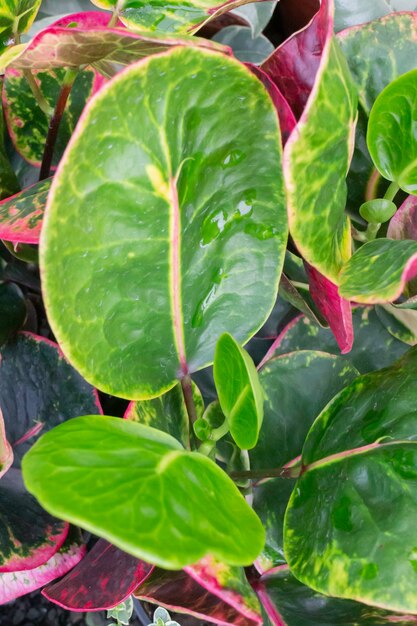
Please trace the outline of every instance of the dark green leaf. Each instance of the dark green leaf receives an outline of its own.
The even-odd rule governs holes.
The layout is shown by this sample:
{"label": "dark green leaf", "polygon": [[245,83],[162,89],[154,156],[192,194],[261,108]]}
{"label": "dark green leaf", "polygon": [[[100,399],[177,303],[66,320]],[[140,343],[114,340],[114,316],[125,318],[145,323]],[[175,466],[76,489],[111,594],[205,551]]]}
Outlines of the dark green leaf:
{"label": "dark green leaf", "polygon": [[243,26],[228,26],[219,31],[212,39],[224,45],[230,46],[236,58],[243,62],[253,63],[259,65],[274,51],[274,46],[262,33],[253,38],[250,28]]}
{"label": "dark green leaf", "polygon": [[[22,327],[26,319],[27,311],[25,301],[22,293],[19,287],[12,283],[0,283],[0,346],[12,335]],[[0,386],[1,389],[1,381]]]}

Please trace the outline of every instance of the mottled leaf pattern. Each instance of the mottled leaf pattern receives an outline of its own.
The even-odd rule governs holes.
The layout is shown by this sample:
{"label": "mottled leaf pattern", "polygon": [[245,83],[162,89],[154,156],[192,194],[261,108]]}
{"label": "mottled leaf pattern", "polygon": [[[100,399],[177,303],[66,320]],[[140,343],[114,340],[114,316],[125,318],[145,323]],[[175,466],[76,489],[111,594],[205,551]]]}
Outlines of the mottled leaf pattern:
{"label": "mottled leaf pattern", "polygon": [[0,202],[0,239],[8,241],[32,244],[38,244],[43,218],[46,203],[52,179],[48,179],[35,184],[12,196]]}

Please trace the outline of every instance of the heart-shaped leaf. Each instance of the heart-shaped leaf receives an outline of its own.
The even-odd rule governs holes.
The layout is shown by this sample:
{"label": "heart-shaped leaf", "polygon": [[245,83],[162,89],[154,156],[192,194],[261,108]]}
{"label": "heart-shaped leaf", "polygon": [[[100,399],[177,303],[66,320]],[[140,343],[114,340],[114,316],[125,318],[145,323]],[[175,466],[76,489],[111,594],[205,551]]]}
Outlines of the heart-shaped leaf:
{"label": "heart-shaped leaf", "polygon": [[63,544],[68,533],[69,524],[53,517],[41,508],[37,502],[24,488],[20,470],[10,469],[2,478],[0,482],[0,572],[15,572],[35,568],[47,562]]}
{"label": "heart-shaped leaf", "polygon": [[221,408],[227,420],[232,437],[241,449],[252,449],[256,444],[263,421],[263,393],[254,363],[248,354],[234,339],[230,334],[224,333],[217,342],[214,360],[214,378]]}
{"label": "heart-shaped leaf", "polygon": [[[262,325],[274,303],[287,235],[282,177],[280,173],[281,146],[276,112],[262,85],[244,66],[229,57],[197,48],[178,47],[167,53],[145,59],[114,78],[88,106],[52,185],[41,239],[41,263],[45,298],[49,320],[63,350],[80,372],[101,389],[132,400],[154,397],[173,387],[178,377],[212,363],[217,337],[224,332],[231,332],[243,344]],[[250,263],[251,279],[247,285],[241,277]],[[218,103],[223,110],[233,113],[218,117]],[[94,155],[94,171],[87,167]],[[73,180],[77,179],[77,195],[73,191]],[[244,260],[240,253],[243,245],[247,251]],[[94,344],[94,355],[85,348]],[[209,148],[206,142],[207,132],[211,137]]]}
{"label": "heart-shaped leaf", "polygon": [[[186,447],[189,445],[190,434],[189,431],[189,418],[180,382],[176,386],[158,398],[130,403],[123,418],[149,426],[170,434]],[[194,405],[196,409],[196,417],[200,418],[204,411],[204,402],[198,387],[194,383],[192,384]]]}
{"label": "heart-shaped leaf", "polygon": [[399,241],[382,238],[366,243],[353,255],[340,274],[340,284],[339,291],[341,296],[356,302],[373,304],[393,301],[401,295],[407,282],[417,275],[417,242],[408,240]]}
{"label": "heart-shaped leaf", "polygon": [[[353,326],[356,339],[351,352],[344,357],[362,373],[380,369],[389,365],[408,350],[408,346],[394,338],[380,321],[373,308],[367,307],[358,307],[353,310]],[[284,354],[298,350],[319,350],[335,354],[340,354],[340,350],[330,330],[321,328],[305,317],[301,316],[288,324],[271,348],[268,356]]]}
{"label": "heart-shaped leaf", "polygon": [[[321,352],[307,351],[299,351],[270,360],[260,371],[259,378],[265,394],[265,413],[263,426],[257,446],[250,452],[251,470],[274,468],[282,468],[301,454],[303,444],[310,428],[315,419],[330,400],[342,389],[359,375],[358,371],[343,358]],[[295,481],[288,478],[278,478],[257,485],[254,494],[254,507],[264,524],[267,534],[266,545],[256,565],[264,570],[284,562],[283,551],[283,518]]]}
{"label": "heart-shaped leaf", "polygon": [[29,29],[35,18],[41,4],[41,0],[7,0],[0,5],[0,55],[10,46],[17,42],[19,35]]}
{"label": "heart-shaped leaf", "polygon": [[415,592],[415,550],[417,535],[414,521],[417,508],[417,477],[416,412],[417,384],[415,376],[417,349],[413,348],[390,368],[359,377],[332,400],[313,425],[305,443],[302,456],[303,472],[294,490],[286,513],[284,548],[290,569],[300,581],[325,594],[358,600],[394,611],[416,613],[417,609],[417,596]]}
{"label": "heart-shaped leaf", "polygon": [[36,183],[7,199],[0,202],[0,239],[19,243],[38,244],[43,218],[46,203],[52,179],[46,179],[46,180]]}
{"label": "heart-shaped leaf", "polygon": [[222,582],[218,587],[214,578],[214,589],[210,590],[202,586],[191,576],[184,571],[174,572],[167,572],[156,568],[148,579],[136,590],[135,596],[144,601],[164,606],[170,611],[188,614],[202,620],[212,622],[221,626],[228,626],[232,624],[236,626],[253,626],[260,623],[260,616],[251,612],[252,618],[247,615],[247,611],[243,614],[234,606],[222,598]]}
{"label": "heart-shaped leaf", "polygon": [[398,624],[402,626],[411,626],[417,622],[414,615],[401,615],[368,606],[357,602],[327,597],[300,583],[291,573],[288,566],[283,566],[266,573],[256,585],[257,592],[269,615],[274,625],[279,626],[329,626],[377,626],[383,624]]}
{"label": "heart-shaped leaf", "polygon": [[18,69],[47,70],[64,67],[77,68],[84,65],[92,65],[105,76],[114,74],[113,63],[128,65],[136,60],[165,50],[175,45],[192,45],[222,51],[228,53],[228,49],[219,44],[195,37],[176,37],[171,35],[134,33],[124,28],[108,28],[109,17],[105,13],[95,12],[86,12],[66,16],[40,32],[27,45],[16,46],[0,59],[0,71],[7,67]]}
{"label": "heart-shaped leaf", "polygon": [[163,4],[158,0],[149,0],[145,3],[134,0],[96,0],[91,0],[95,5],[102,8],[115,10],[122,22],[131,28],[136,28],[142,31],[156,31],[172,33],[180,33],[195,32],[207,22],[234,8],[246,4],[251,0],[227,0],[223,2],[216,0],[173,0],[168,4]]}
{"label": "heart-shaped leaf", "polygon": [[368,149],[378,170],[386,179],[396,182],[400,188],[409,193],[417,194],[417,140],[410,128],[410,124],[417,116],[417,70],[413,70],[401,76],[387,86],[377,98],[370,113],[367,136]]}
{"label": "heart-shaped leaf", "polygon": [[257,556],[263,545],[264,533],[261,523],[227,475],[212,461],[202,455],[185,451],[176,439],[160,431],[127,420],[98,416],[87,416],[68,421],[43,436],[24,457],[23,468],[26,485],[30,492],[35,494],[44,508],[81,526],[110,541],[128,553],[169,569],[179,568],[197,561],[208,553],[230,564],[247,565]]}
{"label": "heart-shaped leaf", "polygon": [[20,467],[21,458],[34,442],[36,437],[66,420],[76,417],[81,413],[101,413],[101,409],[96,391],[73,369],[65,359],[56,344],[41,337],[27,333],[20,333],[0,348],[1,367],[0,386],[0,405],[5,421],[6,434],[14,449],[14,467]]}
{"label": "heart-shaped leaf", "polygon": [[[8,69],[5,74],[3,89],[3,98],[6,120],[10,135],[17,151],[31,164],[37,166],[41,165],[49,123],[49,120],[39,107],[31,88],[22,70]],[[97,77],[94,71],[83,70],[77,77],[71,90],[59,129],[54,155],[53,164],[57,165],[74,130],[75,126],[90,95],[102,84],[102,77]],[[44,98],[49,105],[54,108],[62,88],[65,75],[65,69],[58,69],[47,71],[37,71],[32,74]]]}
{"label": "heart-shaped leaf", "polygon": [[45,563],[29,570],[8,572],[10,573],[0,573],[0,604],[4,604],[39,588],[64,575],[76,565],[83,557],[85,553],[85,546],[81,539],[80,532],[74,528],[70,528],[67,538],[61,548]]}
{"label": "heart-shaped leaf", "polygon": [[346,63],[333,37],[332,0],[322,0],[319,11],[307,27],[279,47],[261,67],[278,86],[294,112],[301,115],[296,132],[292,133],[284,149],[284,170],[288,193],[288,212],[290,231],[297,247],[307,261],[328,279],[337,285],[339,271],[351,252],[350,227],[345,215],[346,189],[345,178],[349,168],[356,119],[357,97]]}
{"label": "heart-shaped leaf", "polygon": [[123,602],[149,575],[152,570],[153,566],[125,553],[104,540],[100,539],[76,567],[60,580],[47,586],[42,592],[46,598],[58,605],[72,611],[85,611],[109,609]]}

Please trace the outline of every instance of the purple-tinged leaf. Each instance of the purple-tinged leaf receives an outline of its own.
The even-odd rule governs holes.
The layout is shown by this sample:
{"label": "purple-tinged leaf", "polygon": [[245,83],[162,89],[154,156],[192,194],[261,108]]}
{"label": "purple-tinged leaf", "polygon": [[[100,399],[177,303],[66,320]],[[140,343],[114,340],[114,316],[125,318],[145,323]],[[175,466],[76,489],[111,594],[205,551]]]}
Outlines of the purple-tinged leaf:
{"label": "purple-tinged leaf", "polygon": [[411,194],[401,205],[390,221],[387,232],[387,237],[391,239],[401,240],[406,239],[413,240],[417,240],[417,197]]}
{"label": "purple-tinged leaf", "polygon": [[354,338],[351,303],[339,295],[338,287],[310,265],[306,264],[306,268],[309,280],[311,296],[320,312],[328,322],[343,355],[350,352],[352,348]]}
{"label": "purple-tinged leaf", "polygon": [[246,578],[243,568],[233,567],[220,562],[209,555],[196,564],[184,568],[185,572],[190,575],[193,579],[208,591],[236,609],[240,613],[256,623],[262,623],[262,620],[259,609],[259,603],[255,595]]}
{"label": "purple-tinged leaf", "polygon": [[237,611],[233,606],[219,599],[217,595],[211,593],[200,585],[184,571],[167,571],[159,569],[155,569],[145,582],[135,591],[135,596],[142,600],[160,605],[170,611],[189,614],[199,619],[224,626],[254,626],[259,623],[259,618],[255,621]]}
{"label": "purple-tinged leaf", "polygon": [[3,416],[0,409],[0,478],[5,474],[10,467],[13,461],[13,450],[10,444],[7,439],[5,429],[4,421]]}
{"label": "purple-tinged leaf", "polygon": [[288,103],[277,86],[272,80],[267,73],[257,66],[251,63],[244,64],[254,73],[263,84],[267,90],[274,104],[277,111],[280,124],[282,142],[284,146],[286,142],[296,125],[296,119]]}
{"label": "purple-tinged leaf", "polygon": [[21,458],[36,440],[37,436],[46,432],[55,426],[69,419],[85,414],[96,414],[102,412],[96,390],[87,383],[65,359],[56,344],[42,337],[23,332],[16,335],[0,348],[0,405],[4,418],[7,436],[14,449],[14,467],[20,467]]}
{"label": "purple-tinged leaf", "polygon": [[191,45],[224,52],[230,54],[229,48],[204,39],[193,37],[158,34],[154,35],[150,33],[145,34],[135,33],[121,27],[107,28],[109,18],[105,13],[95,12],[86,12],[68,15],[37,34],[27,45],[20,47],[16,53],[0,59],[0,71],[7,67],[18,69],[36,69],[43,70],[66,67],[77,68],[83,65],[93,65],[98,64],[97,68],[100,72],[100,63],[117,63],[123,65],[128,65],[136,60],[167,49],[175,45]]}
{"label": "purple-tinged leaf", "polygon": [[42,593],[46,598],[64,608],[73,611],[97,611],[111,608],[124,601],[149,575],[153,571],[153,566],[126,553],[101,538],[77,566],[63,578],[57,582],[47,586]]}
{"label": "purple-tinged leaf", "polygon": [[69,527],[67,522],[56,519],[44,511],[32,495],[27,492],[23,484],[20,470],[10,469],[2,478],[0,482],[0,572],[16,572],[34,568],[44,564],[61,548],[67,536]]}
{"label": "purple-tinged leaf", "polygon": [[284,96],[297,117],[301,116],[314,85],[321,62],[324,49],[329,39],[329,16],[331,3],[327,0],[322,0],[320,8],[306,27],[295,33],[272,53],[264,62],[260,68],[271,78]]}
{"label": "purple-tinged leaf", "polygon": [[45,563],[32,569],[15,572],[4,573],[0,574],[0,605],[13,600],[37,589],[64,575],[76,565],[83,558],[86,549],[81,540],[80,532],[74,528],[70,528],[66,541],[58,551]]}
{"label": "purple-tinged leaf", "polygon": [[46,202],[52,179],[50,178],[35,184],[12,196],[5,200],[0,201],[0,239],[17,243],[38,244]]}

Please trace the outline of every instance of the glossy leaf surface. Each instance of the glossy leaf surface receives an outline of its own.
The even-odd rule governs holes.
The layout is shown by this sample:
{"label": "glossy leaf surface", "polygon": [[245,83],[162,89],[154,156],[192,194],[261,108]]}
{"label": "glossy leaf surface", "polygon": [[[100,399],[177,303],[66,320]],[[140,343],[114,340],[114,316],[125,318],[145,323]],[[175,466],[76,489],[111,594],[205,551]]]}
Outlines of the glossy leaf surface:
{"label": "glossy leaf surface", "polygon": [[1,479],[0,488],[0,572],[16,572],[34,568],[45,563],[52,557],[63,544],[68,533],[68,523],[55,518],[42,509],[36,500],[25,490],[22,480],[20,470],[10,469]]}
{"label": "glossy leaf surface", "polygon": [[256,445],[263,418],[263,393],[254,363],[248,354],[234,339],[230,334],[224,334],[220,338],[216,346],[214,361],[214,378],[221,408],[228,422],[232,436],[239,447],[243,449],[251,449]]}
{"label": "glossy leaf surface", "polygon": [[53,580],[62,576],[74,567],[83,557],[85,553],[85,545],[82,543],[79,531],[75,529],[70,528],[66,541],[62,546],[47,562],[32,569],[28,570],[8,572],[0,574],[0,604],[4,604],[33,591],[49,583]]}
{"label": "glossy leaf surface", "polygon": [[103,537],[134,556],[170,569],[176,569],[195,562],[209,553],[231,564],[247,565],[256,557],[263,545],[264,533],[261,523],[232,482],[214,462],[199,454],[185,451],[177,440],[162,432],[127,420],[98,416],[88,416],[69,421],[45,435],[31,449],[24,459],[23,466],[25,481],[30,492],[34,493],[45,508]]}
{"label": "glossy leaf surface", "polygon": [[417,194],[417,141],[410,129],[417,120],[417,108],[416,104],[417,92],[417,70],[412,70],[398,78],[385,88],[376,100],[370,114],[367,135],[367,144],[372,158],[379,172],[387,179],[396,182],[405,192]]}
{"label": "glossy leaf surface", "polygon": [[[222,55],[197,49],[179,47],[168,53],[150,58],[127,69],[106,86],[88,106],[51,188],[41,241],[41,262],[44,294],[50,322],[65,354],[83,375],[101,389],[129,399],[144,399],[156,396],[174,386],[177,376],[202,368],[213,360],[215,342],[221,332],[232,332],[242,344],[262,325],[274,303],[287,235],[282,180],[279,170],[281,148],[276,112],[262,85],[240,63]],[[242,281],[242,273],[251,266],[251,281]],[[223,111],[233,110],[233,115],[217,116],[220,101]],[[77,195],[73,188],[74,175],[77,180]],[[89,169],[94,154],[95,170]],[[256,182],[249,174],[257,170]],[[94,354],[85,350],[94,344]],[[243,245],[246,251],[244,259],[240,254]],[[207,147],[207,132],[212,140]],[[204,118],[196,111],[204,109]]]}
{"label": "glossy leaf surface", "polygon": [[72,611],[87,611],[109,609],[121,603],[134,592],[137,586],[145,580],[152,570],[153,566],[125,553],[101,538],[77,566],[59,581],[47,586],[42,593],[46,598],[62,607]]}
{"label": "glossy leaf surface", "polygon": [[[46,137],[48,132],[49,120],[39,107],[27,80],[22,71],[10,69],[6,71],[3,88],[3,99],[8,130],[17,151],[30,163],[36,166],[40,166],[44,152]],[[87,101],[94,89],[95,76],[94,72],[86,70],[79,73],[71,90],[60,126],[55,150],[53,164],[57,165],[74,130],[77,122]],[[50,106],[54,108],[62,88],[65,74],[64,68],[45,72],[34,72],[34,76],[42,94]]]}
{"label": "glossy leaf surface", "polygon": [[[281,468],[300,455],[307,434],[314,420],[330,400],[342,389],[358,376],[359,372],[343,358],[316,351],[300,351],[272,359],[260,370],[260,380],[265,396],[265,412],[264,421],[257,447],[250,451],[251,469]],[[258,562],[264,571],[286,561],[283,552],[283,525],[284,515],[295,481],[287,478],[276,478],[256,486],[254,493],[254,508],[263,522],[267,535],[266,544]]]}
{"label": "glossy leaf surface", "polygon": [[[149,426],[170,434],[186,447],[189,445],[189,419],[180,382],[176,386],[158,398],[130,403],[123,418]],[[204,402],[197,386],[193,383],[193,397],[197,418],[201,417],[204,411]]]}
{"label": "glossy leaf surface", "polygon": [[[351,352],[344,357],[362,373],[368,372],[386,367],[402,355],[408,349],[407,345],[397,340],[389,333],[381,322],[373,309],[369,307],[358,307],[353,310],[353,325],[356,339]],[[330,330],[321,328],[303,316],[300,316],[286,327],[272,348],[270,356],[284,354],[298,350],[319,350],[335,354],[340,354],[340,350]]]}
{"label": "glossy leaf surface", "polygon": [[253,38],[250,28],[243,26],[227,26],[214,36],[213,40],[230,47],[233,51],[235,57],[243,62],[253,63],[259,65],[273,52],[274,48],[273,44],[262,34]]}
{"label": "glossy leaf surface", "polygon": [[4,0],[0,7],[0,54],[10,46],[14,44],[19,35],[29,29],[35,18],[41,4],[41,0]]}
{"label": "glossy leaf surface", "polygon": [[327,597],[300,583],[290,572],[287,566],[276,569],[262,577],[258,587],[258,592],[274,624],[278,626],[351,626],[379,626],[393,623],[402,626],[411,626],[416,623],[415,616],[399,615],[353,601]]}
{"label": "glossy leaf surface", "polygon": [[101,409],[96,392],[68,363],[61,354],[57,345],[41,337],[27,333],[19,333],[15,338],[11,339],[0,349],[1,363],[0,390],[0,406],[4,417],[7,436],[14,449],[14,466],[19,467],[22,456],[31,446],[39,435],[61,423],[82,413],[100,413]]}
{"label": "glossy leaf surface", "polygon": [[415,376],[417,349],[413,348],[390,368],[360,377],[338,395],[326,408],[314,424],[307,438],[303,451],[304,471],[291,497],[285,520],[285,554],[292,572],[302,582],[323,593],[362,601],[398,612],[416,612],[414,553],[417,538],[414,521],[417,505],[415,496],[417,479],[415,469],[417,459],[415,402],[417,391]]}
{"label": "glossy leaf surface", "polygon": [[235,607],[224,601],[217,595],[203,587],[184,571],[174,572],[166,572],[156,568],[151,575],[135,592],[135,596],[141,599],[164,607],[171,611],[185,613],[201,620],[207,621],[224,626],[232,624],[236,626],[253,626],[260,623],[259,617],[252,619],[248,616],[239,612]]}
{"label": "glossy leaf surface", "polygon": [[407,240],[399,241],[388,239],[377,239],[362,246],[351,258],[342,271],[340,277],[340,295],[355,302],[366,303],[391,302],[400,296],[407,282],[417,275],[417,242]]}
{"label": "glossy leaf surface", "polygon": [[0,60],[0,70],[4,67],[10,67],[19,70],[23,69],[46,70],[65,67],[77,68],[83,65],[93,64],[105,76],[110,68],[110,76],[114,75],[113,63],[128,65],[136,60],[167,49],[175,45],[198,45],[209,49],[228,50],[222,46],[200,38],[184,36],[180,38],[160,33],[156,35],[135,33],[123,28],[107,28],[109,17],[107,13],[88,12],[69,15],[58,20],[48,28],[38,33],[28,44],[15,48],[12,55],[4,55]]}
{"label": "glossy leaf surface", "polygon": [[35,184],[12,196],[0,202],[0,238],[8,241],[33,244],[38,244],[43,218],[46,203],[52,179],[48,179]]}
{"label": "glossy leaf surface", "polygon": [[[332,37],[333,29],[331,3],[323,0],[320,12],[325,13],[325,37],[313,89],[300,119],[296,132],[291,135],[285,147],[284,156],[284,171],[288,193],[288,214],[290,231],[297,247],[307,262],[337,285],[339,271],[351,254],[349,223],[344,214],[346,199],[346,176],[349,168],[356,121],[357,97],[344,57]],[[319,31],[316,37],[323,39]]]}

